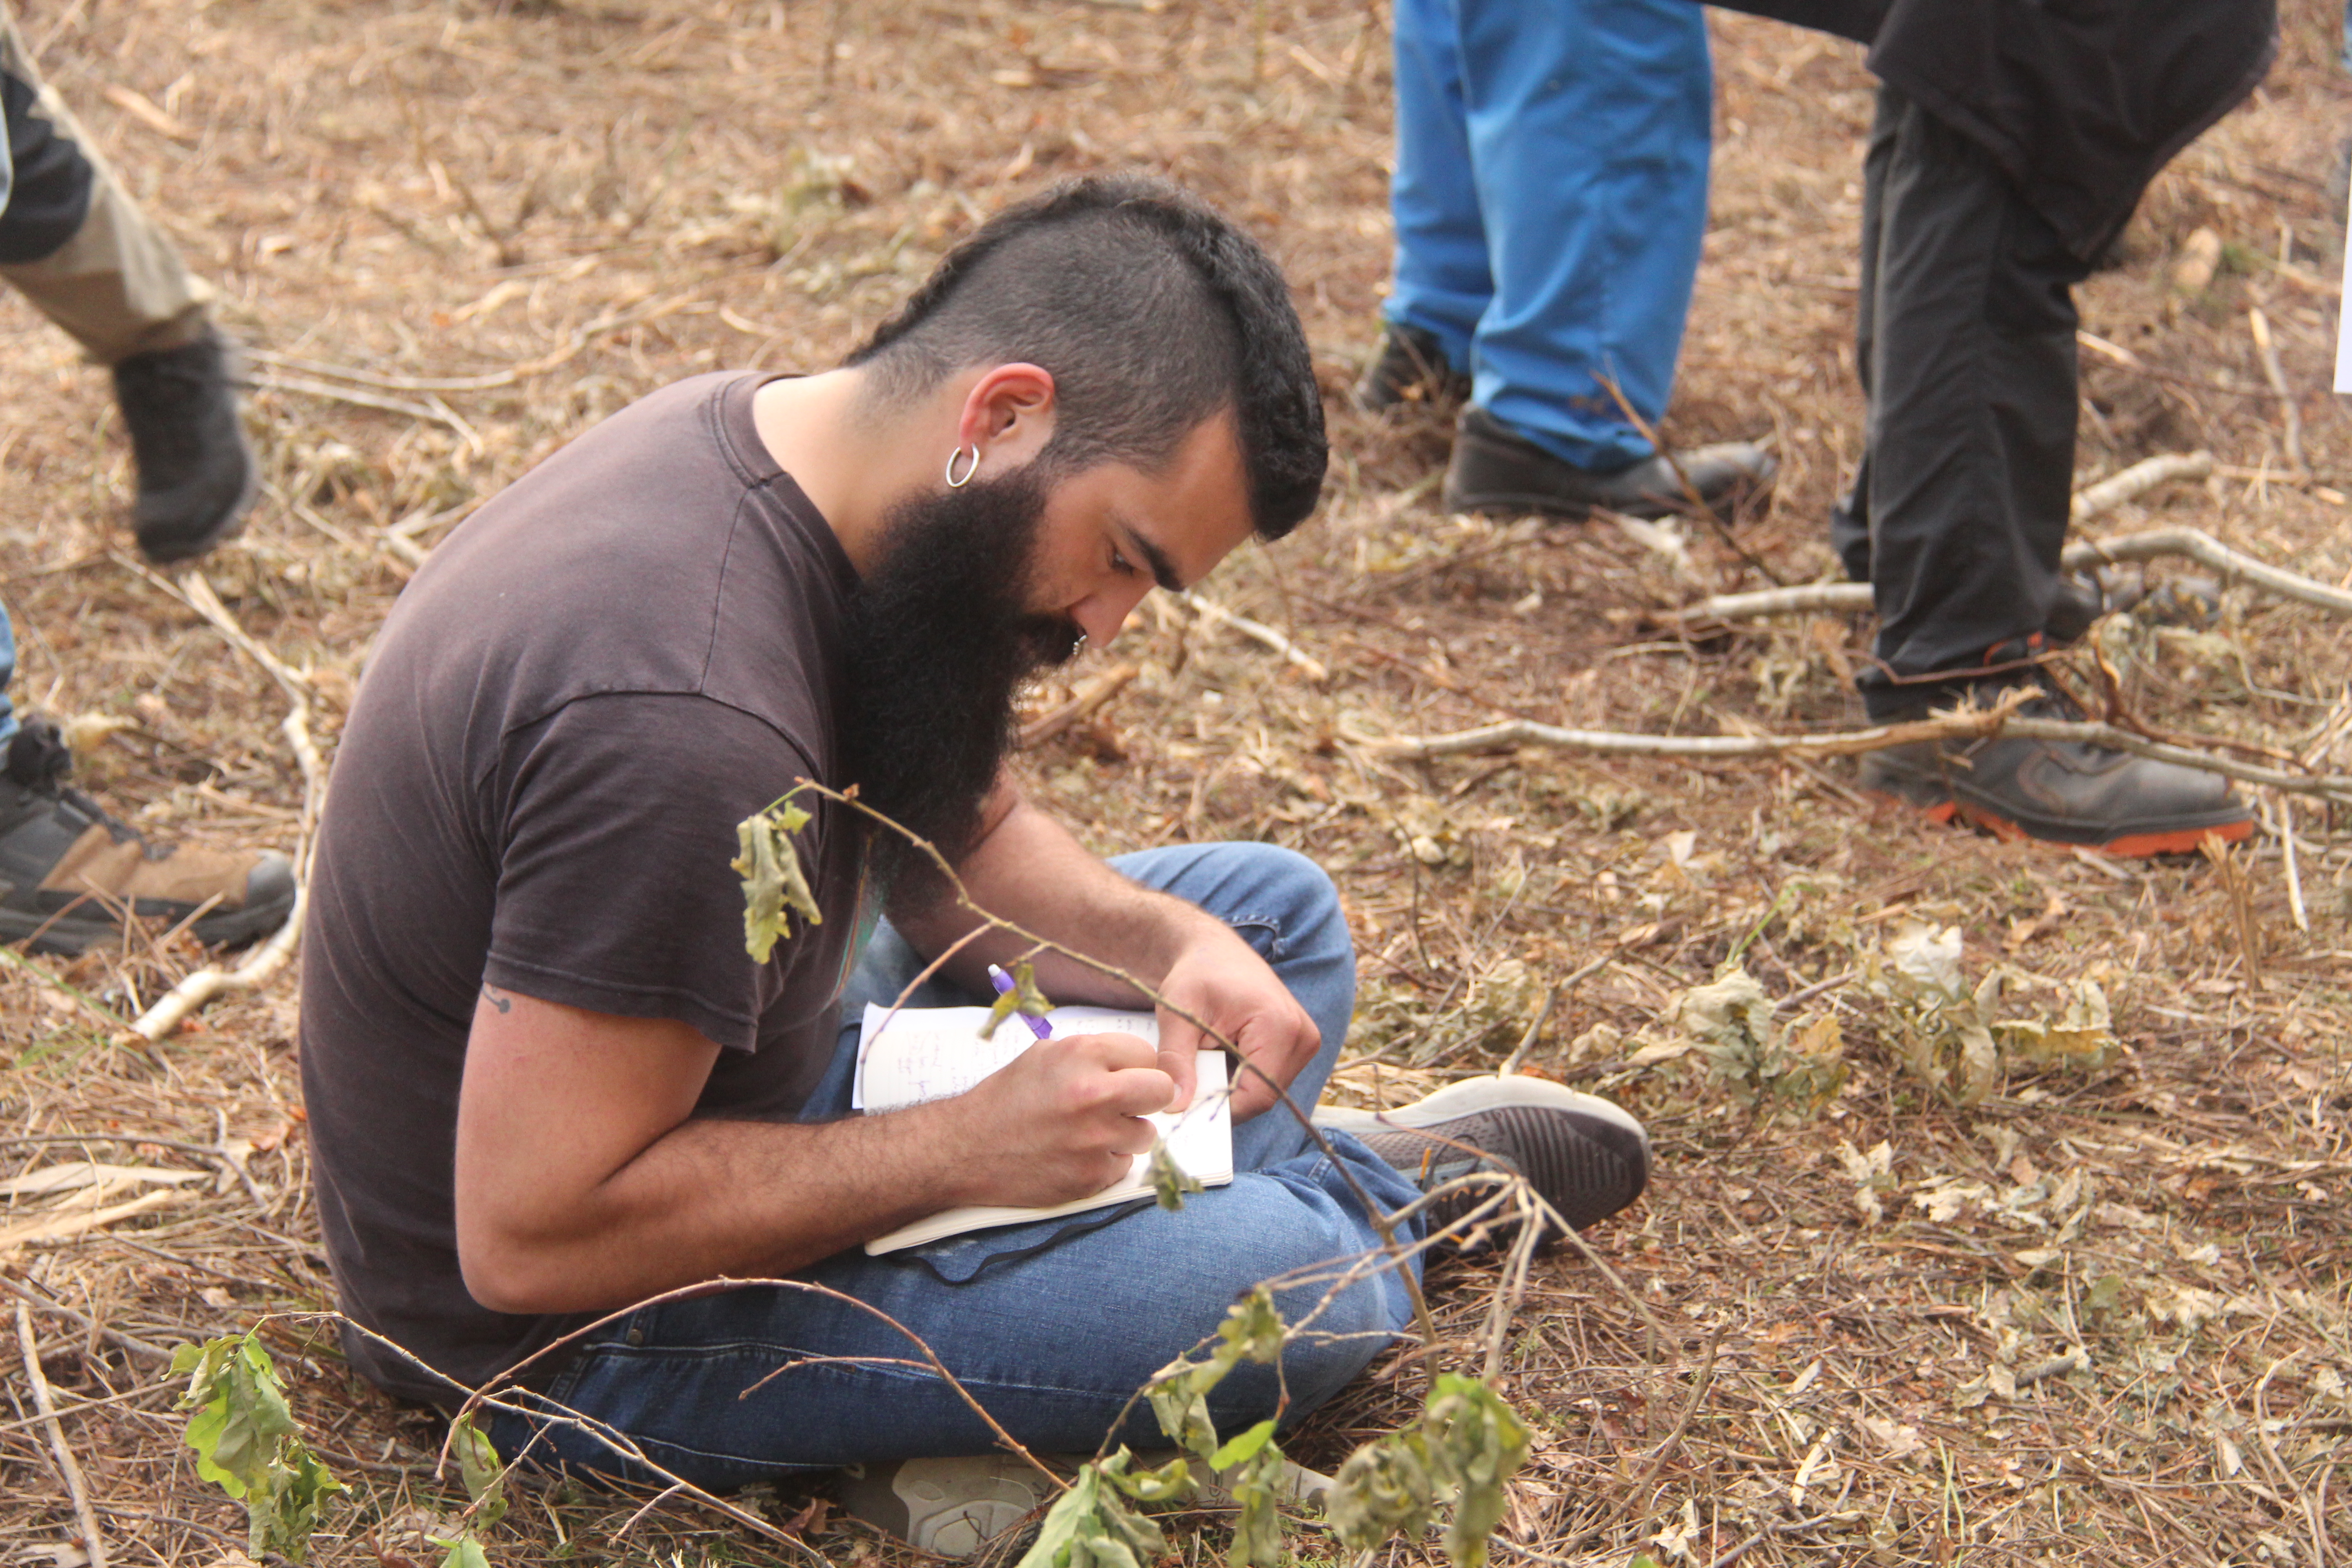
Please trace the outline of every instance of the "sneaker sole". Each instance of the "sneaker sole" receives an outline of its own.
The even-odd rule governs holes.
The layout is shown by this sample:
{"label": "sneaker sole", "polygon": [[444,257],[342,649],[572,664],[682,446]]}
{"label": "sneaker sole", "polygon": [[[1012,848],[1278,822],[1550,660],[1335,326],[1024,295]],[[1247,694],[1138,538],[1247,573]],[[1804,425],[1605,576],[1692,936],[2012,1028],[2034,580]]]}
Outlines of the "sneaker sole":
{"label": "sneaker sole", "polygon": [[[0,908],[0,947],[29,941],[28,953],[75,958],[94,946],[119,945],[123,929],[114,917],[92,918],[68,914],[60,918]],[[293,909],[294,899],[290,896],[250,908],[204,917],[191,930],[204,945],[234,949],[280,927]],[[159,921],[165,916],[138,916],[144,921]]]}
{"label": "sneaker sole", "polygon": [[69,916],[56,918],[11,910],[0,910],[0,946],[30,942],[26,951],[35,955],[77,957],[94,946],[120,944],[121,927],[110,920],[102,921]]}
{"label": "sneaker sole", "polygon": [[1916,812],[1941,826],[1958,823],[1980,828],[2006,841],[2033,840],[2086,848],[2118,858],[2198,853],[2207,837],[2233,844],[2250,837],[2253,828],[2251,816],[2186,824],[2105,837],[2097,830],[2084,826],[1999,812],[1978,803],[1956,798],[1924,804],[1885,788],[1867,788],[1865,794]]}

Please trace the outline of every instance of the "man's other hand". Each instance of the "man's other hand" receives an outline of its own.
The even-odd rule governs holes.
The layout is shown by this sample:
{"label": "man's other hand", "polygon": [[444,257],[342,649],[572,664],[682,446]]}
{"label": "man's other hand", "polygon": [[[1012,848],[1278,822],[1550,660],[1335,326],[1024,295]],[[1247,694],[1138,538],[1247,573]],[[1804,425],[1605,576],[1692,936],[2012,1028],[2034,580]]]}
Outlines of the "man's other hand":
{"label": "man's other hand", "polygon": [[1095,1033],[1041,1041],[959,1100],[943,1103],[958,1108],[968,1142],[966,1202],[1042,1207],[1090,1196],[1129,1173],[1133,1157],[1150,1149],[1157,1133],[1145,1116],[1170,1109],[1175,1086],[1150,1046],[1136,1036]]}
{"label": "man's other hand", "polygon": [[1315,1055],[1321,1043],[1317,1025],[1272,970],[1247,943],[1221,923],[1203,920],[1168,970],[1159,990],[1170,1005],[1158,1010],[1160,1031],[1160,1066],[1176,1082],[1176,1107],[1190,1105],[1196,1087],[1196,1051],[1217,1044],[1172,1008],[1182,1008],[1238,1046],[1245,1065],[1232,1066],[1232,1115],[1237,1123],[1268,1110]]}

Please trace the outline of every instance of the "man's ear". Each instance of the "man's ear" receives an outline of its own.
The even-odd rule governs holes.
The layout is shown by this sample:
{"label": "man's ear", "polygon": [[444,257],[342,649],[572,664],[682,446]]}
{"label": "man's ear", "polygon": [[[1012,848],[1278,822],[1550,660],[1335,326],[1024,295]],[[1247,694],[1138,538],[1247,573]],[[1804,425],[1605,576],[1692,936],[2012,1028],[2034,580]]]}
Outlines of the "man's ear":
{"label": "man's ear", "polygon": [[1051,372],[1023,361],[996,365],[981,375],[966,395],[959,423],[959,441],[978,450],[981,468],[999,472],[1021,467],[1035,458],[1053,437],[1057,410],[1057,389]]}

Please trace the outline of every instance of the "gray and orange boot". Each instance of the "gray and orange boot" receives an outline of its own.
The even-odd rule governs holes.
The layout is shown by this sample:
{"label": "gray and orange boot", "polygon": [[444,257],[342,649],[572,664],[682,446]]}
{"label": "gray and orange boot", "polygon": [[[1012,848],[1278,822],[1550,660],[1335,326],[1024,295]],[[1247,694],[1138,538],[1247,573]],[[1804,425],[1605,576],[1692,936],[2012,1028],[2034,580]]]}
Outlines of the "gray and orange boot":
{"label": "gray and orange boot", "polygon": [[[2224,777],[2084,742],[1997,736],[1979,739],[1916,742],[1864,755],[1860,779],[1863,789],[1919,809],[1933,820],[1964,822],[2006,838],[2029,837],[2126,858],[2195,852],[2209,836],[2231,844],[2252,834],[2252,815]],[[2018,709],[2020,716],[2073,721],[2084,716],[2063,694],[2046,688]],[[1928,716],[1925,710],[1874,717],[1874,722]]]}
{"label": "gray and orange boot", "polygon": [[126,915],[172,924],[192,921],[191,932],[207,944],[232,945],[250,941],[283,924],[296,899],[292,863],[276,851],[226,852],[152,845],[86,795],[65,784],[71,756],[54,727],[34,720],[22,724],[5,745],[5,767],[0,767],[0,943],[27,942],[31,952],[72,955],[121,935]]}

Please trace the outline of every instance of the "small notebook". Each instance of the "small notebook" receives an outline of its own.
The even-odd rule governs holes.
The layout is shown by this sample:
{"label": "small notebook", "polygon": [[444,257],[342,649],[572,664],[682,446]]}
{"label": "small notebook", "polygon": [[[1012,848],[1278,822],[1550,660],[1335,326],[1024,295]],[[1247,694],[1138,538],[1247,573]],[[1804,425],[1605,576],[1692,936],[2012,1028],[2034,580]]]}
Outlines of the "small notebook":
{"label": "small notebook", "polygon": [[[865,1012],[852,1105],[868,1115],[965,1093],[1037,1042],[1018,1015],[1006,1017],[987,1038],[979,1037],[990,1010],[974,1007],[889,1010],[869,1003]],[[1216,1049],[1199,1052],[1197,1090],[1186,1111],[1151,1116],[1177,1164],[1206,1187],[1228,1184],[1234,1177],[1226,1058]],[[864,1250],[877,1256],[974,1230],[1071,1215],[1151,1195],[1148,1153],[1137,1156],[1128,1175],[1092,1196],[1046,1207],[972,1205],[944,1211],[868,1241]],[[1127,1033],[1158,1045],[1158,1021],[1152,1014],[1067,1005],[1054,1010],[1049,1020],[1056,1038],[1092,1033]]]}

